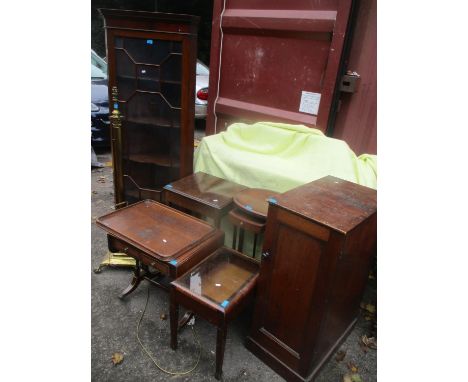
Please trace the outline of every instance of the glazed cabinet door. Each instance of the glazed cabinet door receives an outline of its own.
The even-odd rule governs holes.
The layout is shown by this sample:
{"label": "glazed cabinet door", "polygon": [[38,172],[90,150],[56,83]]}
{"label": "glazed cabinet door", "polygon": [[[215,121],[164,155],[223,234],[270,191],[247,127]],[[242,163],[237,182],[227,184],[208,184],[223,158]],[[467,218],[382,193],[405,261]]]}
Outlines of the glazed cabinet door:
{"label": "glazed cabinet door", "polygon": [[252,338],[262,347],[293,369],[299,371],[305,357],[309,360],[312,350],[310,346],[317,334],[321,315],[323,310],[324,282],[322,273],[327,265],[326,256],[327,244],[330,234],[326,228],[288,212],[276,206],[270,205],[268,220],[263,250],[256,306],[252,331]]}
{"label": "glazed cabinet door", "polygon": [[122,169],[124,200],[130,203],[146,198],[159,199],[158,193],[162,186],[178,178],[180,167],[181,85],[182,87],[182,50],[183,42],[144,37],[130,36],[115,34],[111,45],[114,71],[111,76],[119,99],[111,105],[120,112],[122,119],[121,128],[120,157]]}

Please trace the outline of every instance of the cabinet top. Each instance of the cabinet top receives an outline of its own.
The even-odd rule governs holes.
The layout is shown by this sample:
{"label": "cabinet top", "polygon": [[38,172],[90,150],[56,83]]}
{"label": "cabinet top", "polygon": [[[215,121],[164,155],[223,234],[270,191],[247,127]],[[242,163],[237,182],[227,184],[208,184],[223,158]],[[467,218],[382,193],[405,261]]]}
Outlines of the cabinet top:
{"label": "cabinet top", "polygon": [[196,34],[200,17],[197,16],[184,14],[178,14],[154,12],[140,11],[100,8],[99,10],[105,21],[105,28],[130,29],[152,31],[163,31],[169,25],[175,25],[180,26],[175,29],[168,27],[172,33],[191,34]]}
{"label": "cabinet top", "polygon": [[309,219],[313,220],[332,229],[345,234],[372,215],[377,212],[377,194],[376,190],[363,186],[338,178],[331,176],[327,176],[317,180],[286,192],[276,198],[277,204],[283,208]]}

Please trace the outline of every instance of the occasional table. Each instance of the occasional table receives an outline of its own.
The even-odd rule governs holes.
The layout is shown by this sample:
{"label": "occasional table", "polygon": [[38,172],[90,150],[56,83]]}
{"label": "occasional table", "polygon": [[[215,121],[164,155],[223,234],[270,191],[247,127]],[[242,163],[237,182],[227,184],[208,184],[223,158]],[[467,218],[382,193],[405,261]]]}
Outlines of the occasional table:
{"label": "occasional table", "polygon": [[233,197],[241,191],[245,190],[246,187],[230,181],[208,174],[201,172],[193,174],[164,186],[164,194],[163,198],[168,205],[173,205],[184,208],[202,215],[213,219],[215,228],[219,228],[221,219],[233,208]]}
{"label": "occasional table", "polygon": [[[123,292],[120,297],[124,297],[136,289],[143,279],[147,279],[167,290],[170,281],[176,278],[197,264],[224,244],[224,233],[212,227],[207,223],[160,203],[150,200],[145,200],[112,212],[97,219],[96,224],[108,233],[108,246],[110,251],[125,253],[135,259],[136,263],[132,282]],[[151,271],[150,267],[157,271]]]}
{"label": "occasional table", "polygon": [[269,190],[252,188],[243,190],[235,195],[233,199],[234,202],[237,207],[246,213],[261,219],[266,220],[268,211],[268,206],[270,200],[274,202],[279,194],[276,192]]}
{"label": "occasional table", "polygon": [[227,324],[253,300],[255,287],[258,276],[259,266],[257,262],[236,251],[222,247],[191,270],[171,283],[170,302],[171,347],[175,350],[177,346],[178,312],[180,304],[217,327],[216,364],[215,378],[221,378],[227,329]]}

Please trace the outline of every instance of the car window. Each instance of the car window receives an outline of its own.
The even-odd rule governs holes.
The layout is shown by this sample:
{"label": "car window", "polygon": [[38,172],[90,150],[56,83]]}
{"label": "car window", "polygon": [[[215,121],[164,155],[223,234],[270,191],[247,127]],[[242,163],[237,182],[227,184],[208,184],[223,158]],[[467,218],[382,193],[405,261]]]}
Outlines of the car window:
{"label": "car window", "polygon": [[91,51],[91,56],[92,74],[95,69],[93,69],[93,66],[98,69],[103,73],[104,73],[104,77],[102,78],[107,78],[107,63],[93,51]]}
{"label": "car window", "polygon": [[92,64],[91,67],[91,78],[94,79],[106,79],[107,77],[106,73],[105,73],[98,67]]}
{"label": "car window", "polygon": [[209,75],[209,69],[203,64],[199,61],[197,61],[196,72],[197,75]]}

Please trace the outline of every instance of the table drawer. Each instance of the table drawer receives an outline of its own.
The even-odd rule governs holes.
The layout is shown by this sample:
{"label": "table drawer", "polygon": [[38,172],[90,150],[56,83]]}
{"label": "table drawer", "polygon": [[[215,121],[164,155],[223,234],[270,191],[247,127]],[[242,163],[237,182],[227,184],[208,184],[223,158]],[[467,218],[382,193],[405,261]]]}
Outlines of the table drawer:
{"label": "table drawer", "polygon": [[134,258],[140,261],[144,264],[152,267],[167,275],[169,272],[169,266],[165,263],[157,260],[152,257],[144,252],[138,249],[122,240],[108,234],[108,247],[110,251],[114,252],[118,252],[125,253],[129,256]]}

